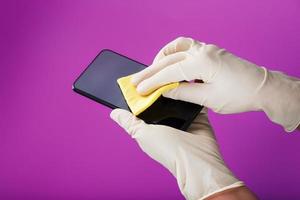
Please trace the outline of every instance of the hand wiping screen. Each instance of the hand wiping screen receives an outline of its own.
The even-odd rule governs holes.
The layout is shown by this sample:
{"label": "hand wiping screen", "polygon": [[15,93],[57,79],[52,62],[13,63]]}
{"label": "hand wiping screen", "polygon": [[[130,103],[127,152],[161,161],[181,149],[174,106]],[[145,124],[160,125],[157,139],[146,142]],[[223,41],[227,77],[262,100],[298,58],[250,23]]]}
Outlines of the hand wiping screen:
{"label": "hand wiping screen", "polygon": [[129,75],[136,73],[146,68],[147,66],[139,62],[122,55],[111,50],[105,49],[100,52],[76,80],[73,85],[73,90],[78,93],[111,108],[120,108],[130,110],[141,119],[150,124],[157,124],[169,126],[181,130],[186,130],[201,110],[203,106],[187,102],[163,97],[161,94],[170,89],[182,84],[180,84],[173,82],[166,86],[164,86],[148,96],[141,96],[137,94],[135,88],[136,86]]}
{"label": "hand wiping screen", "polygon": [[179,83],[177,82],[168,84],[161,87],[157,89],[148,95],[144,96],[140,95],[137,91],[135,86],[131,83],[131,75],[124,77],[118,79],[117,81],[119,85],[123,95],[129,107],[133,114],[137,116],[151,106],[161,95],[163,93],[167,91],[175,88],[178,87]]}

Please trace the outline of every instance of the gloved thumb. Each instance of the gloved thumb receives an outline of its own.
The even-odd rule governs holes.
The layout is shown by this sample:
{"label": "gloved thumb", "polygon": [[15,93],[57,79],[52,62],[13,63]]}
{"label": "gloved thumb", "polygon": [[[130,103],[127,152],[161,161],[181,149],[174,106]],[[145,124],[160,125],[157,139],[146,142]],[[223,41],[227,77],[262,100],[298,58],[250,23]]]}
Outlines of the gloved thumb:
{"label": "gloved thumb", "polygon": [[118,109],[114,109],[110,114],[111,119],[118,123],[119,127],[120,126],[129,134],[134,138],[134,136],[140,128],[141,128],[147,124],[142,120],[140,119],[135,116],[130,112],[126,110],[117,108]]}
{"label": "gloved thumb", "polygon": [[209,84],[203,83],[196,83],[182,82],[178,87],[171,90],[167,91],[162,94],[164,97],[171,98],[176,100],[180,100],[197,104],[207,107],[207,98],[208,98],[210,93],[211,93]]}

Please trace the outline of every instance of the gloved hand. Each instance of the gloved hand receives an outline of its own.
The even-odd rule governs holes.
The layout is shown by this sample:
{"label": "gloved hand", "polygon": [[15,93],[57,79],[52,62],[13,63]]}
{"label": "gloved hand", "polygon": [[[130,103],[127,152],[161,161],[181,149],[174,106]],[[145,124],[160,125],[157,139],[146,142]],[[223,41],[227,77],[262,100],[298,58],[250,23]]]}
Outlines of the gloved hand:
{"label": "gloved hand", "polygon": [[117,122],[122,127],[135,139],[143,151],[155,160],[164,166],[176,177],[180,190],[186,199],[203,199],[222,191],[236,187],[243,186],[243,183],[236,179],[227,167],[222,159],[211,127],[207,118],[206,108],[202,110],[196,118],[186,132],[171,127],[160,125],[150,125],[139,119],[129,112],[121,109],[116,109],[111,112],[111,118]]}
{"label": "gloved hand", "polygon": [[[182,81],[191,81],[189,82],[181,83],[179,87],[163,94],[166,97],[191,102],[205,106],[219,113],[237,113],[247,111],[252,111],[263,110],[272,121],[281,125],[288,131],[292,131],[297,128],[300,122],[300,80],[286,75],[279,72],[271,71],[242,59],[214,45],[209,45],[187,38],[180,37],[162,48],[155,58],[153,64],[145,69],[132,76],[132,83],[137,85],[137,91],[141,94],[148,94],[160,86],[168,83]],[[199,79],[205,82],[201,83],[190,82]]]}

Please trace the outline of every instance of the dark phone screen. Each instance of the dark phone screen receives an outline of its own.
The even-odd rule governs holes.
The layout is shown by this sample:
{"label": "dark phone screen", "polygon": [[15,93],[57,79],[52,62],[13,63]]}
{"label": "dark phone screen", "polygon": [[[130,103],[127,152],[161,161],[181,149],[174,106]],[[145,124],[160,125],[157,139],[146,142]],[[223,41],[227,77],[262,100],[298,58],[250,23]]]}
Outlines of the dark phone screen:
{"label": "dark phone screen", "polygon": [[[106,105],[112,108],[122,108],[130,111],[117,82],[117,79],[137,72],[145,68],[146,66],[138,62],[121,55],[110,50],[103,50],[98,55],[74,83],[73,88],[75,91],[96,101]],[[143,119],[146,123],[166,125],[183,130],[186,130],[194,118],[195,118],[202,108],[201,106],[194,104],[182,101],[165,98],[161,96],[147,109],[137,117]]]}
{"label": "dark phone screen", "polygon": [[93,96],[98,99],[110,104],[112,104],[108,106],[115,108],[117,107],[129,110],[126,102],[118,85],[116,80],[121,77],[129,75],[137,72],[145,68],[146,66],[109,50],[103,50],[94,60],[75,83],[74,87],[84,92]]}

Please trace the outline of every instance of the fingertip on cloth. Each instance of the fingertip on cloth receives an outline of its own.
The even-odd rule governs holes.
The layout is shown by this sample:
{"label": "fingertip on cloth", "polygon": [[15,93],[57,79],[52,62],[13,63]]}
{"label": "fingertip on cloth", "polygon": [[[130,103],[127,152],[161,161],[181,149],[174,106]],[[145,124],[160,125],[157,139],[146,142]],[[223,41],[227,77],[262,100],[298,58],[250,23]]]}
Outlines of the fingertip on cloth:
{"label": "fingertip on cloth", "polygon": [[136,86],[132,83],[131,79],[132,75],[122,77],[117,80],[117,82],[128,105],[133,114],[136,116],[140,114],[148,108],[165,92],[175,88],[179,86],[179,82],[172,83],[162,86],[154,91],[148,95],[140,95],[137,91]]}

